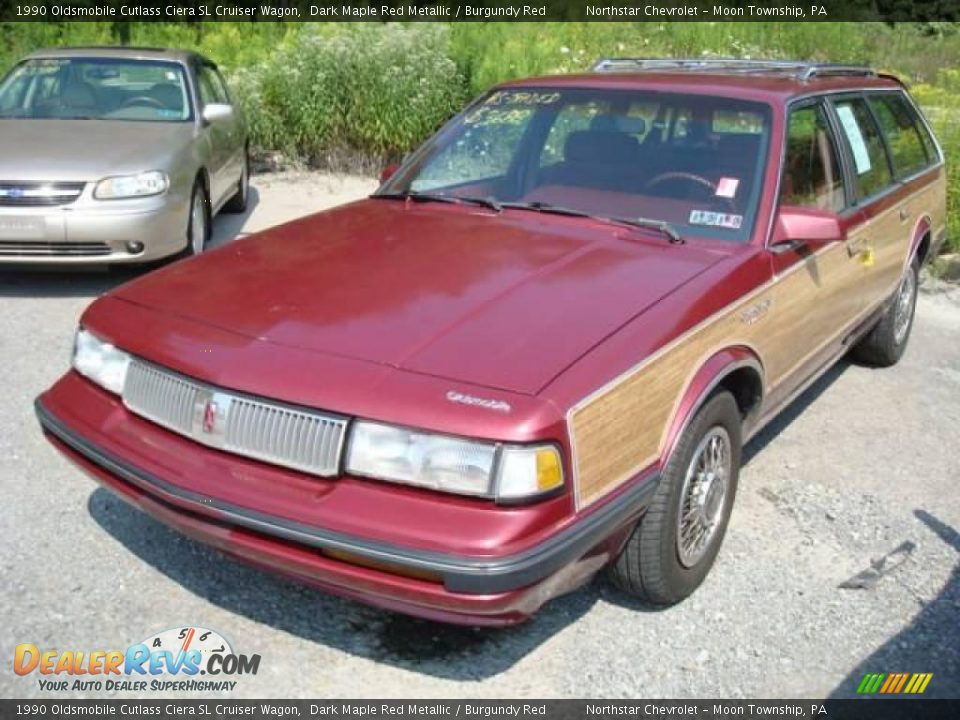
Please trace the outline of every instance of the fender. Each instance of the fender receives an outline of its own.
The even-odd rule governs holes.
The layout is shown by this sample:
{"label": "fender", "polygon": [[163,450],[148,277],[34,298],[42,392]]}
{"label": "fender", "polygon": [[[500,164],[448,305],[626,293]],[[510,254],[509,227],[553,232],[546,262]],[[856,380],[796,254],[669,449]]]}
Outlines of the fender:
{"label": "fender", "polygon": [[[929,215],[924,214],[918,218],[914,226],[910,247],[904,264],[903,271],[905,272],[907,268],[915,256],[919,248],[920,243],[925,235],[930,234],[931,236],[930,240],[931,246],[933,242],[932,231],[932,222]],[[932,259],[928,252],[927,258]]]}
{"label": "fender", "polygon": [[732,346],[719,351],[708,359],[694,375],[681,396],[668,428],[660,459],[660,467],[664,466],[672,454],[679,438],[691,420],[713,390],[731,373],[747,366],[756,371],[761,381],[761,396],[765,394],[766,386],[762,362],[754,350],[746,346]]}

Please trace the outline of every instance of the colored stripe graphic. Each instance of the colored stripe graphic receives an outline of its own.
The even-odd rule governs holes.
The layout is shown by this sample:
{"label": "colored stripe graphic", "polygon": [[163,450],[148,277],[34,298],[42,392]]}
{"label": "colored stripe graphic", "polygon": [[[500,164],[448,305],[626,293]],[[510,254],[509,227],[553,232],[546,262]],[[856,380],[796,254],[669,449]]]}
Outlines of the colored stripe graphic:
{"label": "colored stripe graphic", "polygon": [[857,694],[873,694],[877,693],[884,694],[923,694],[933,677],[933,673],[866,673],[857,688]]}
{"label": "colored stripe graphic", "polygon": [[893,692],[900,693],[902,690],[908,678],[908,673],[901,673],[899,682],[898,682],[896,687]]}

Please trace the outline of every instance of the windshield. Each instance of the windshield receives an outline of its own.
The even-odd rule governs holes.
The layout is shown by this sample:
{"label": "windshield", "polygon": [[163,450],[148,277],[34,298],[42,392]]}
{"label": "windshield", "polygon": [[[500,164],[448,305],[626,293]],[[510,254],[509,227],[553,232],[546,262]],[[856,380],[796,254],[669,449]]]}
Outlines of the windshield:
{"label": "windshield", "polygon": [[410,193],[492,201],[505,207],[524,207],[543,212],[552,208],[609,218],[639,218],[664,222],[681,233],[741,241],[749,238],[758,199],[769,134],[771,109],[764,104],[713,96],[601,89],[514,88],[492,91],[455,119],[377,194],[394,196]]}
{"label": "windshield", "polygon": [[191,110],[183,68],[178,63],[120,59],[50,58],[29,60],[17,65],[0,85],[0,118],[51,119],[84,119],[171,122],[191,119]]}

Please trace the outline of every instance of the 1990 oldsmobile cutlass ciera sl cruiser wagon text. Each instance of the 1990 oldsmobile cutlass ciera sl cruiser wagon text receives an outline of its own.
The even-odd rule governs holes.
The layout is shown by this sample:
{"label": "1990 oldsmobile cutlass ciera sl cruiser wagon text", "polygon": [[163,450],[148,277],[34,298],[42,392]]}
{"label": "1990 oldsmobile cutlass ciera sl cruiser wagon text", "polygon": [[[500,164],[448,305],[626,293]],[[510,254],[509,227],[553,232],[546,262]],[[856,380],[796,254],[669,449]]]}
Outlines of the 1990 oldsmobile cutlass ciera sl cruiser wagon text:
{"label": "1990 oldsmobile cutlass ciera sl cruiser wagon text", "polygon": [[71,370],[37,401],[38,416],[51,442],[104,485],[165,523],[247,561],[385,608],[450,622],[514,624],[607,566],[618,585],[653,603],[674,604],[696,590],[715,560],[733,508],[743,444],[845,352],[879,367],[897,363],[911,335],[919,267],[945,239],[945,182],[941,149],[900,81],[865,68],[788,62],[612,59],[600,62],[593,73],[510,82],[479,98],[397,168],[385,170],[382,187],[370,198],[281,226],[139,278],[95,301],[81,317]]}

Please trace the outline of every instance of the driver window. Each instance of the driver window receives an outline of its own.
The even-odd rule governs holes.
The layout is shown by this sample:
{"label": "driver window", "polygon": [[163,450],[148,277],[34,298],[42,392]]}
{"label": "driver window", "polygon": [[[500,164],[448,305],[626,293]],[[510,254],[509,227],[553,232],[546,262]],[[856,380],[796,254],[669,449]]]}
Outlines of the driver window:
{"label": "driver window", "polygon": [[209,67],[204,65],[199,68],[198,75],[198,84],[200,97],[203,105],[224,103],[228,103],[227,98],[221,93],[221,89],[213,70]]}
{"label": "driver window", "polygon": [[802,107],[792,111],[790,117],[784,170],[781,188],[781,200],[784,204],[812,207],[840,212],[845,206],[845,188],[836,143],[830,130],[824,108],[820,104]]}

